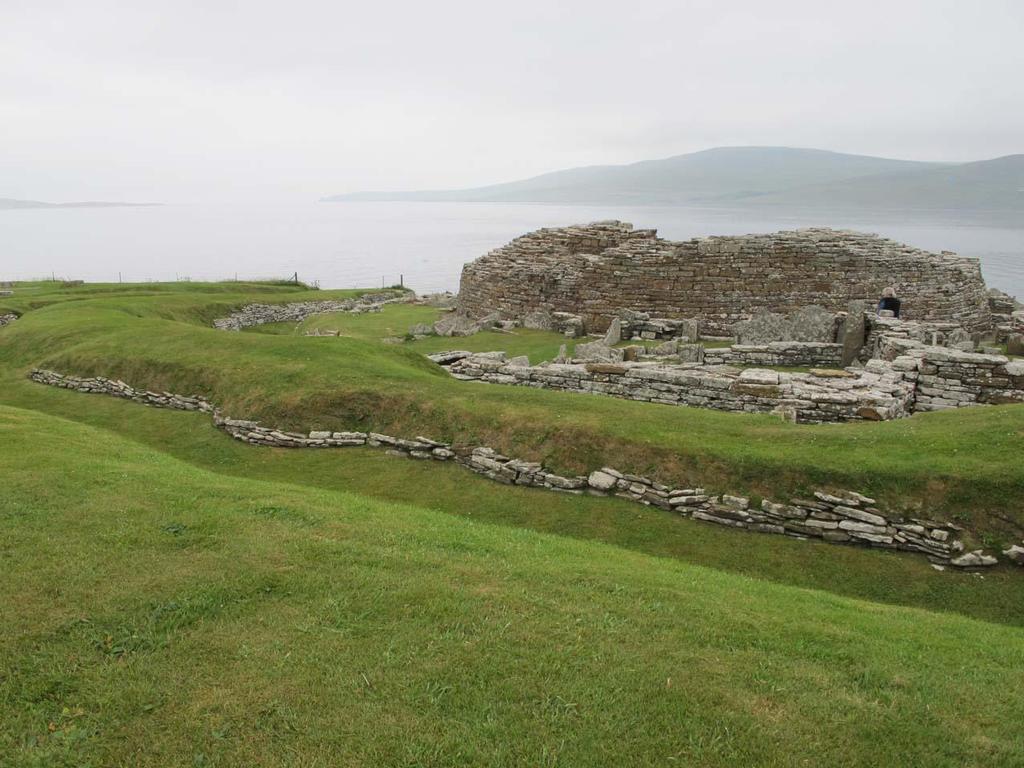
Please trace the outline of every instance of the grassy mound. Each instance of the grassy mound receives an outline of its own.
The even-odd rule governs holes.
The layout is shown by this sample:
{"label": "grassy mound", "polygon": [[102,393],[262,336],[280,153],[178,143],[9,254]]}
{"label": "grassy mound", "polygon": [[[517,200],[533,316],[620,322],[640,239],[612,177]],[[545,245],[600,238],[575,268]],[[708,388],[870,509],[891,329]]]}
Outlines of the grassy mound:
{"label": "grassy mound", "polygon": [[1024,751],[1024,635],[1020,629],[920,610],[881,606],[745,578],[602,545],[477,523],[413,506],[380,503],[353,494],[210,473],[103,430],[19,409],[0,407],[0,472],[7,482],[0,503],[5,578],[0,583],[0,607],[7,629],[0,639],[0,751],[9,765],[297,765],[649,765],[659,763],[715,765],[1012,765]]}
{"label": "grassy mound", "polygon": [[[817,426],[783,424],[768,416],[732,414],[574,394],[455,382],[414,348],[384,344],[373,337],[374,324],[405,325],[387,315],[417,308],[399,308],[342,322],[366,327],[344,338],[291,337],[264,333],[223,333],[208,327],[210,320],[246,302],[327,298],[340,292],[305,292],[284,286],[178,284],[170,286],[40,292],[34,299],[15,297],[31,312],[1,331],[0,376],[14,389],[28,368],[39,364],[67,372],[116,376],[143,387],[207,395],[236,417],[246,416],[286,428],[356,428],[426,435],[458,443],[491,445],[510,454],[545,462],[554,469],[577,472],[608,464],[680,485],[695,483],[756,496],[782,497],[822,486],[852,487],[906,508],[958,519],[1000,538],[993,545],[1019,537],[1024,516],[1024,466],[1018,461],[1024,436],[1024,406],[968,409],[884,423]],[[520,334],[518,342],[537,350],[553,341]],[[448,345],[491,344],[490,339],[428,341]]]}

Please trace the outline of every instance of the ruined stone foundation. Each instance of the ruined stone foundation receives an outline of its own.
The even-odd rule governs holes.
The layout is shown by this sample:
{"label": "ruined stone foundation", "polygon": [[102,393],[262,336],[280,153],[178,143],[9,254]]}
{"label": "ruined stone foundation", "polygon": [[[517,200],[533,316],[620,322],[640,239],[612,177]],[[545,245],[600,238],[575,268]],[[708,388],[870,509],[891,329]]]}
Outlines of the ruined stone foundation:
{"label": "ruined stone foundation", "polygon": [[466,265],[462,271],[458,311],[476,319],[498,311],[513,319],[560,312],[582,315],[589,333],[601,331],[624,310],[642,311],[661,318],[699,318],[702,332],[729,334],[731,325],[762,309],[787,314],[812,303],[834,311],[845,311],[852,300],[876,302],[884,287],[893,286],[904,303],[904,319],[954,322],[970,330],[985,330],[993,324],[978,260],[947,253],[931,253],[870,234],[826,229],[806,229],[759,235],[709,237],[678,242],[657,238],[655,230],[634,230],[630,223],[611,221],[571,227],[542,229],[526,234]]}

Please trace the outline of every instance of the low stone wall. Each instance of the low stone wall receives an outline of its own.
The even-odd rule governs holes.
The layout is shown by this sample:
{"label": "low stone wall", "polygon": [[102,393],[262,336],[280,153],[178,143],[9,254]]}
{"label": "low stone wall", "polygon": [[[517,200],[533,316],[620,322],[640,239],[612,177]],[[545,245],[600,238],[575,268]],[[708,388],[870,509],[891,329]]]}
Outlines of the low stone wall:
{"label": "low stone wall", "polygon": [[11,313],[7,313],[5,314],[0,314],[0,328],[18,319],[18,315]]}
{"label": "low stone wall", "polygon": [[913,400],[913,385],[904,379],[903,373],[884,365],[871,366],[861,371],[821,371],[804,374],[757,369],[740,370],[724,366],[676,365],[644,362],[520,365],[521,359],[509,361],[503,353],[466,354],[458,359],[446,356],[451,374],[462,379],[614,396],[626,399],[740,412],[780,412],[797,421],[813,423],[893,419],[907,414]]}
{"label": "low stone wall", "polygon": [[186,396],[165,392],[159,392],[137,389],[121,381],[98,377],[84,377],[66,376],[53,371],[35,369],[30,374],[30,378],[35,382],[91,394],[104,394],[127,399],[147,405],[190,411],[197,411],[213,413],[214,406],[202,396]]}
{"label": "low stone wall", "polygon": [[704,350],[704,362],[708,365],[817,367],[842,367],[843,345],[832,343],[800,342],[772,342],[764,345],[734,345],[728,348],[709,348]]}
{"label": "low stone wall", "polygon": [[157,407],[212,413],[215,425],[237,439],[251,444],[287,448],[323,448],[355,446],[381,447],[393,455],[425,460],[452,461],[497,482],[578,494],[612,495],[675,512],[692,519],[756,532],[925,554],[939,568],[949,565],[965,569],[993,565],[996,559],[979,551],[963,553],[963,543],[956,538],[961,529],[952,524],[882,512],[873,499],[851,491],[815,492],[812,499],[792,499],[788,504],[763,500],[758,508],[752,508],[748,498],[729,495],[711,495],[702,488],[673,488],[651,479],[604,467],[585,476],[565,477],[546,471],[541,464],[507,457],[487,447],[457,450],[451,445],[420,436],[409,440],[372,432],[312,431],[308,433],[294,433],[261,426],[257,422],[227,418],[205,398],[136,389],[123,382],[100,377],[75,377],[38,369],[30,373],[32,381],[85,393],[101,393]]}
{"label": "low stone wall", "polygon": [[919,411],[931,411],[970,406],[1024,403],[1024,360],[1011,360],[1005,356],[974,353],[940,347],[929,347],[904,339],[892,360],[871,360],[861,369],[825,369],[802,373],[787,373],[755,368],[741,369],[723,365],[709,365],[716,350],[706,350],[705,364],[674,365],[663,362],[578,363],[546,363],[536,366],[527,365],[524,358],[508,359],[504,353],[445,352],[429,356],[460,379],[615,396],[626,399],[740,412],[776,413],[803,424],[901,418]]}
{"label": "low stone wall", "polygon": [[213,320],[213,327],[223,330],[239,331],[245,328],[276,322],[299,322],[313,315],[338,312],[357,313],[379,311],[383,305],[411,300],[412,296],[406,292],[388,291],[365,294],[352,299],[299,302],[280,304],[255,304],[247,305],[225,318],[221,318]]}
{"label": "low stone wall", "polygon": [[922,351],[917,370],[915,411],[931,411],[985,404],[989,405],[1024,403],[1024,361],[1010,361],[1006,356],[970,353],[952,349],[943,349],[931,347]]}

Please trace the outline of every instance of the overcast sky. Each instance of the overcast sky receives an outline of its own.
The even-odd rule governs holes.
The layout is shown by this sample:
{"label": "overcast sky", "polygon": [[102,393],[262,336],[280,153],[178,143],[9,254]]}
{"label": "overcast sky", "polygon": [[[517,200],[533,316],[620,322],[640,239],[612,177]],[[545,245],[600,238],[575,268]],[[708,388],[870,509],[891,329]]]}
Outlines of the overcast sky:
{"label": "overcast sky", "polygon": [[368,0],[124,1],[0,0],[0,196],[51,200],[114,199],[165,201],[313,199],[350,190],[470,187],[578,165],[631,162],[724,145],[802,146],[914,159],[967,160],[1024,152],[1024,3],[1020,0],[750,1],[458,0]]}

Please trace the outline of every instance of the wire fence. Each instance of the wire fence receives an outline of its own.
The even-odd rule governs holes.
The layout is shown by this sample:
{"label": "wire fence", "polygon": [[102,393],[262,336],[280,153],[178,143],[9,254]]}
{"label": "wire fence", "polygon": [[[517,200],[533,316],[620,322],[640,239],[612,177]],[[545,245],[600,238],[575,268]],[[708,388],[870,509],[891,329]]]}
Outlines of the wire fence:
{"label": "wire fence", "polygon": [[[227,275],[221,272],[199,273],[192,271],[186,273],[176,272],[171,275],[155,277],[129,272],[119,272],[109,275],[88,274],[84,277],[78,275],[72,276],[54,272],[44,275],[28,275],[19,279],[1,279],[0,285],[12,288],[19,282],[49,282],[67,285],[94,284],[150,284],[175,282],[180,283],[253,283],[294,284],[316,289],[321,288],[321,279],[301,275],[297,271],[283,275],[248,275],[238,272]],[[372,288],[405,287],[405,275],[401,273],[394,275],[374,275],[369,271],[363,271],[340,284],[337,279],[330,281],[340,288]]]}

